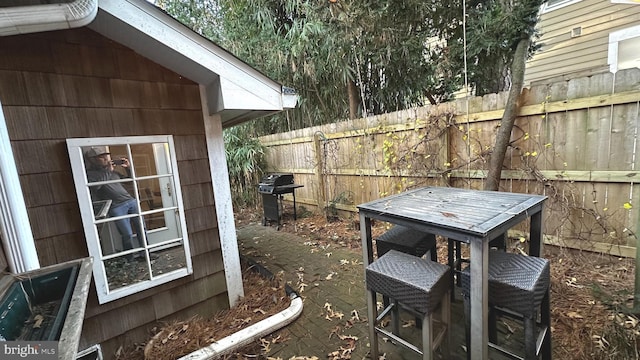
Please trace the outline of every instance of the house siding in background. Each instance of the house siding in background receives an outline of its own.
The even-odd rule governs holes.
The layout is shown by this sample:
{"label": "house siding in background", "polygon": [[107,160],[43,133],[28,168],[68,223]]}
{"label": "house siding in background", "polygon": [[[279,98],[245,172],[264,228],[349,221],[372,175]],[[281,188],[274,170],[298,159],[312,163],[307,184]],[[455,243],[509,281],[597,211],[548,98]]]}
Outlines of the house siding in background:
{"label": "house siding in background", "polygon": [[[640,4],[615,3],[609,0],[583,0],[579,1],[568,1],[566,6],[550,9],[542,12],[538,25],[541,36],[538,43],[542,46],[528,62],[525,73],[525,84],[550,83],[562,80],[566,80],[611,71],[608,63],[610,34],[623,31],[640,25]],[[636,35],[640,37],[640,30]]]}
{"label": "house siding in background", "polygon": [[174,139],[194,273],[188,276],[100,306],[94,285],[89,295],[80,344],[80,350],[99,342],[108,359],[118,347],[147,339],[149,326],[157,322],[189,317],[195,314],[207,316],[229,306],[207,149],[199,85],[86,28],[79,29],[0,37],[0,96],[40,263],[46,266],[84,257],[88,255],[66,144],[66,138],[85,137],[107,137],[153,135],[172,135]]}

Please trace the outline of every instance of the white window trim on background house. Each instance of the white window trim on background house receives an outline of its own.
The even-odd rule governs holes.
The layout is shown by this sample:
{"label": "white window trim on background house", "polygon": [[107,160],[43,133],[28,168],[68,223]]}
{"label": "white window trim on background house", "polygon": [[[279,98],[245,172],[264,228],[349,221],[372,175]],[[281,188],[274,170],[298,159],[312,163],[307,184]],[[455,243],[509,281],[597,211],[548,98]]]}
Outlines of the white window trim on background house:
{"label": "white window trim on background house", "polygon": [[619,51],[619,43],[622,41],[638,37],[640,37],[640,25],[631,27],[609,33],[608,58],[608,64],[610,68],[610,72],[615,73],[618,71],[618,65],[619,61],[618,57]]}
{"label": "white window trim on background house", "polygon": [[547,2],[544,3],[541,10],[541,13],[545,13],[553,11],[564,7],[581,1],[583,0],[561,0],[559,1],[555,1],[550,4]]}
{"label": "white window trim on background house", "polygon": [[[89,253],[94,258],[93,265],[93,272],[100,305],[174,280],[189,275],[193,272],[183,204],[173,137],[169,135],[154,136],[113,137],[105,138],[85,138],[67,139],[67,144],[80,211]],[[185,257],[185,267],[165,274],[153,275],[151,279],[144,280],[121,288],[109,289],[106,271],[103,265],[103,257],[99,235],[95,228],[96,222],[91,205],[91,200],[84,163],[83,147],[92,146],[102,146],[148,144],[156,144],[159,143],[167,144],[169,153],[169,163],[176,203],[174,207],[179,219],[177,224],[181,238],[172,243],[181,242]],[[146,258],[147,265],[151,266],[150,259]],[[141,245],[150,249],[151,245]],[[134,165],[134,178],[135,176],[135,162]]]}
{"label": "white window trim on background house", "polygon": [[612,3],[628,4],[633,5],[640,5],[640,0],[611,0]]}

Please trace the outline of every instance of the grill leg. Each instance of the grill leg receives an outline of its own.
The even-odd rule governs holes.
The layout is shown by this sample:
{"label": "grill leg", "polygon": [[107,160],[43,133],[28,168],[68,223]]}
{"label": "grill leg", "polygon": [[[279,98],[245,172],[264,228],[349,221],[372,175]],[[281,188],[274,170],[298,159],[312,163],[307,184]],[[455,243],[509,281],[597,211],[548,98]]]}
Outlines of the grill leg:
{"label": "grill leg", "polygon": [[296,200],[295,189],[292,193],[293,199],[293,208],[294,220],[297,220],[296,202]]}

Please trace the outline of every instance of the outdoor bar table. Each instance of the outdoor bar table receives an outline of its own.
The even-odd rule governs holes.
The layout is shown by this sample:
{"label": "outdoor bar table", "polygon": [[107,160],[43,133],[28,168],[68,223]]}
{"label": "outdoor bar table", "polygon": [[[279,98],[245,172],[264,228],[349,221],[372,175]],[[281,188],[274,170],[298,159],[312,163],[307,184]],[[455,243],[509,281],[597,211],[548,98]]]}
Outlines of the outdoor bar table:
{"label": "outdoor bar table", "polygon": [[[490,241],[530,217],[530,233],[529,256],[540,256],[543,242],[542,233],[542,213],[545,196],[504,192],[471,190],[446,187],[423,187],[358,205],[360,220],[364,263],[365,269],[373,260],[373,252],[371,230],[371,218],[413,228],[445,237],[454,240],[470,244],[470,267],[471,337],[470,350],[471,359],[488,359],[488,258]],[[367,296],[368,306],[376,306],[372,301],[371,296]],[[373,328],[369,325],[371,341],[376,335],[372,332]]]}

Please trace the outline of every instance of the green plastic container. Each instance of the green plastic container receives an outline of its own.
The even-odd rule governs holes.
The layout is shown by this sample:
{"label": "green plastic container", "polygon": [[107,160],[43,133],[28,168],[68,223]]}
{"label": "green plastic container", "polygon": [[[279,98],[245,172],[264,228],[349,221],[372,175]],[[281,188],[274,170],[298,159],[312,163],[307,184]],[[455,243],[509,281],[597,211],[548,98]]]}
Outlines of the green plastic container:
{"label": "green plastic container", "polygon": [[59,340],[74,289],[80,266],[71,266],[63,269],[15,282],[10,286],[0,301],[0,336],[6,341],[54,341]]}

